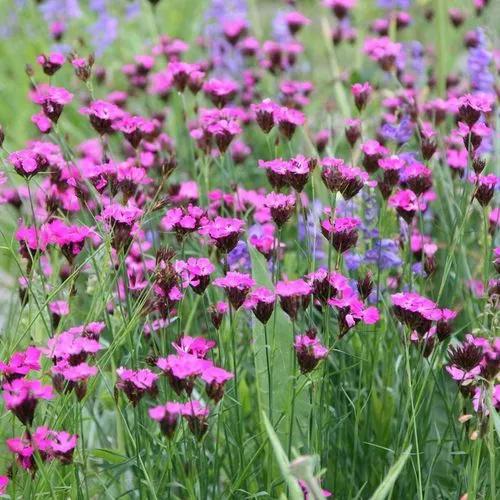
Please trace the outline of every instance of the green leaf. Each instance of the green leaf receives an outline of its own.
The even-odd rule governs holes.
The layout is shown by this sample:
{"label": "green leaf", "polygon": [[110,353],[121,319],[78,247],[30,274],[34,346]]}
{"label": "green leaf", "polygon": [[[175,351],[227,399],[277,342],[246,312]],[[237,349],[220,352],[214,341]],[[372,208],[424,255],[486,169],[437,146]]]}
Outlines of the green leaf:
{"label": "green leaf", "polygon": [[492,409],[493,420],[497,435],[497,436],[500,441],[500,417],[498,411],[493,408]]}
{"label": "green leaf", "polygon": [[91,450],[90,454],[95,458],[101,459],[106,462],[114,464],[121,464],[129,460],[129,457],[124,456],[114,451],[107,449],[96,448],[98,449]]}
{"label": "green leaf", "polygon": [[412,446],[410,445],[393,465],[390,469],[383,481],[378,487],[372,496],[370,500],[382,500],[386,498],[389,494],[396,481],[405,465],[410,455],[411,450]]}
{"label": "green leaf", "polygon": [[298,483],[291,473],[287,456],[281,445],[280,441],[271,424],[266,414],[262,411],[263,422],[270,441],[274,451],[275,456],[283,478],[287,485],[289,490],[289,494],[288,498],[292,500],[300,500],[304,498]]}

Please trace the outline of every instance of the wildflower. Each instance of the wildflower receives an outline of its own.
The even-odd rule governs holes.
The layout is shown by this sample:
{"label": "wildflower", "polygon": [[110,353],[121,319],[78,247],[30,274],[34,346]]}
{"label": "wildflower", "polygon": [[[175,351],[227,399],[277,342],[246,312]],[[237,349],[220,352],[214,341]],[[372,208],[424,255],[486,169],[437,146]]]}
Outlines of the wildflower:
{"label": "wildflower", "polygon": [[328,8],[330,8],[336,17],[340,20],[344,19],[351,9],[352,10],[355,6],[358,0],[323,0],[323,5]]}
{"label": "wildflower", "polygon": [[281,107],[270,99],[266,99],[259,104],[252,104],[251,108],[255,115],[256,122],[263,131],[268,134],[274,126],[275,122],[275,116],[280,108]]}
{"label": "wildflower", "polygon": [[128,248],[132,240],[132,235],[138,221],[143,214],[142,210],[131,205],[125,206],[118,204],[110,204],[104,208],[100,215],[95,218],[101,221],[112,231],[112,245],[117,250],[124,248]]}
{"label": "wildflower", "polygon": [[192,337],[188,335],[181,335],[181,337],[176,341],[172,343],[172,345],[176,351],[180,354],[186,353],[202,359],[206,358],[208,352],[215,347],[216,343],[212,340],[201,337]]}
{"label": "wildflower", "polygon": [[243,19],[233,19],[231,20],[227,20],[223,25],[223,31],[224,35],[230,44],[234,46],[238,41],[241,38],[246,34],[248,27],[247,22]]}
{"label": "wildflower", "polygon": [[232,120],[219,120],[219,121],[208,126],[207,130],[214,138],[218,148],[221,153],[225,153],[229,146],[233,140],[237,135],[241,134],[242,130],[240,126],[236,121]]}
{"label": "wildflower", "polygon": [[237,243],[239,238],[243,231],[244,223],[241,219],[231,218],[216,217],[215,220],[209,222],[199,230],[200,234],[207,234],[213,241],[216,247],[223,252],[227,253],[234,249]]}
{"label": "wildflower", "polygon": [[356,83],[351,86],[351,93],[353,96],[355,104],[357,108],[360,112],[365,108],[369,98],[373,90],[369,82],[362,83]]}
{"label": "wildflower", "polygon": [[473,174],[470,179],[476,182],[476,188],[474,196],[477,200],[483,207],[487,206],[490,202],[493,196],[495,190],[500,184],[500,178],[493,174],[483,175],[477,176]]}
{"label": "wildflower", "polygon": [[360,296],[365,301],[370,295],[372,291],[373,287],[373,275],[369,270],[362,278],[357,279],[357,289]]}
{"label": "wildflower", "polygon": [[310,24],[311,20],[299,12],[297,11],[293,11],[286,14],[285,18],[285,22],[286,22],[291,34],[294,35],[299,31],[305,26]]}
{"label": "wildflower", "polygon": [[54,244],[60,247],[63,254],[71,265],[75,258],[83,249],[86,239],[90,237],[92,233],[91,229],[85,226],[68,225],[59,219],[55,219],[46,226],[47,235],[49,243]]}
{"label": "wildflower", "polygon": [[432,173],[430,169],[421,163],[413,162],[403,169],[403,179],[405,184],[418,196],[429,190],[432,186]]}
{"label": "wildflower", "polygon": [[315,145],[318,152],[318,153],[322,153],[325,150],[330,138],[330,131],[326,129],[322,129],[324,130],[321,130],[315,135],[314,140]]}
{"label": "wildflower", "polygon": [[211,305],[208,309],[211,319],[212,323],[217,330],[219,329],[222,322],[223,318],[227,313],[229,311],[229,307],[227,303],[220,301],[218,303]]}
{"label": "wildflower", "polygon": [[182,403],[176,402],[167,402],[166,404],[153,407],[148,410],[150,418],[159,422],[162,433],[170,439],[173,437],[180,416],[181,416],[183,407]]}
{"label": "wildflower", "polygon": [[288,281],[279,281],[276,285],[276,294],[279,298],[281,307],[289,316],[293,322],[297,319],[298,312],[301,307],[305,309],[309,303],[312,290],[309,284],[305,281],[301,279]]}
{"label": "wildflower", "polygon": [[389,206],[396,208],[397,213],[409,224],[412,220],[419,207],[417,198],[414,192],[408,189],[402,190],[391,196],[388,201]]}
{"label": "wildflower", "polygon": [[205,210],[195,205],[190,204],[186,207],[176,207],[168,210],[162,219],[161,222],[163,228],[168,231],[174,230],[178,241],[182,241],[183,237],[187,234],[197,231],[206,224],[208,223]]}
{"label": "wildflower", "polygon": [[483,139],[490,136],[492,132],[490,128],[483,122],[479,122],[474,124],[475,125],[470,126],[462,122],[459,122],[458,131],[458,135],[462,137],[465,146],[469,153],[478,149],[481,145]]}
{"label": "wildflower", "polygon": [[490,113],[492,109],[493,99],[487,94],[483,94],[481,93],[476,95],[468,94],[460,97],[458,101],[458,110],[459,120],[465,123],[470,128],[472,128],[480,118],[482,114]]}
{"label": "wildflower", "polygon": [[365,40],[364,47],[364,51],[372,60],[376,61],[383,70],[388,71],[392,70],[395,64],[397,59],[400,55],[402,50],[402,44],[393,42],[387,35],[379,38],[369,38]]}
{"label": "wildflower", "polygon": [[244,307],[247,309],[251,309],[255,316],[264,326],[270,318],[274,309],[275,301],[275,294],[270,290],[264,287],[259,287],[252,291],[245,300]]}
{"label": "wildflower", "polygon": [[36,407],[40,399],[48,400],[53,398],[53,391],[51,386],[45,386],[38,380],[30,380],[20,378],[4,383],[2,387],[3,393],[2,395],[7,409],[12,411],[13,413],[24,425],[29,426],[32,424]]}
{"label": "wildflower", "polygon": [[[487,398],[489,397],[489,392],[486,388],[482,387],[476,387],[474,390],[473,400],[472,401],[474,410],[478,413],[482,413],[485,415],[489,415],[489,406]],[[494,384],[492,392],[492,405],[496,410],[500,409],[500,384]]]}
{"label": "wildflower", "polygon": [[322,167],[321,177],[326,187],[333,192],[339,191],[345,200],[353,198],[362,188],[365,184],[369,184],[369,178],[367,174],[356,167],[351,167],[344,164],[343,160],[335,158],[324,158],[321,163]]}
{"label": "wildflower", "polygon": [[42,54],[37,57],[37,63],[42,67],[43,71],[46,75],[51,76],[55,74],[61,67],[64,63],[65,59],[64,55],[58,52],[54,52],[47,55]]}
{"label": "wildflower", "polygon": [[188,426],[192,433],[200,440],[208,430],[208,421],[209,409],[201,404],[198,400],[192,400],[182,405],[182,415],[188,422]]}
{"label": "wildflower", "polygon": [[33,473],[36,469],[36,465],[34,457],[35,449],[31,442],[28,438],[10,438],[6,440],[6,444],[10,452],[15,454],[17,461],[22,468],[26,470],[31,470]]}
{"label": "wildflower", "polygon": [[234,309],[238,309],[243,304],[248,293],[255,283],[250,275],[237,272],[233,272],[229,271],[225,277],[214,280],[214,285],[224,289],[230,303]]}
{"label": "wildflower", "polygon": [[4,495],[6,493],[7,487],[9,483],[9,478],[6,476],[0,476],[0,495]]}
{"label": "wildflower", "polygon": [[194,382],[208,366],[211,366],[211,362],[188,354],[180,355],[169,355],[165,358],[158,358],[156,366],[162,370],[166,375],[171,386],[179,396],[183,390],[190,396],[194,387]]}
{"label": "wildflower", "polygon": [[53,123],[57,123],[65,105],[71,102],[73,98],[73,94],[72,94],[64,88],[56,87],[52,87],[44,84],[38,86],[35,90],[31,92],[30,96],[33,102],[41,106],[43,112]]}
{"label": "wildflower", "polygon": [[186,261],[176,261],[174,265],[176,272],[181,276],[184,281],[185,288],[189,284],[195,293],[199,294],[203,294],[203,293],[210,282],[210,274],[214,272],[215,268],[208,258],[190,258]]}
{"label": "wildflower", "polygon": [[0,373],[4,376],[6,381],[10,382],[18,378],[22,378],[31,371],[37,371],[41,369],[40,360],[41,351],[37,347],[30,346],[25,351],[17,352],[12,355],[7,363],[0,361]]}
{"label": "wildflower", "polygon": [[61,318],[65,316],[69,315],[70,310],[69,309],[69,302],[62,300],[58,301],[54,301],[49,304],[49,309],[52,314],[54,328],[57,328]]}
{"label": "wildflower", "polygon": [[221,368],[214,366],[210,366],[203,370],[201,375],[201,379],[206,383],[206,389],[208,397],[217,402],[221,400],[224,394],[224,384],[235,376],[233,374]]}
{"label": "wildflower", "polygon": [[421,144],[421,151],[423,158],[427,161],[431,159],[435,152],[437,148],[437,143],[435,139],[436,132],[428,122],[424,122],[420,128]]}
{"label": "wildflower", "polygon": [[337,218],[333,221],[329,218],[322,221],[321,224],[321,231],[323,235],[338,252],[343,253],[357,244],[358,234],[357,230],[361,223],[360,219],[347,217],[348,218]]}
{"label": "wildflower", "polygon": [[363,165],[368,173],[374,173],[379,167],[379,161],[390,152],[376,140],[369,140],[362,144],[361,148],[364,154],[363,161]]}
{"label": "wildflower", "polygon": [[117,106],[109,102],[101,100],[91,102],[90,106],[79,109],[81,113],[89,116],[90,122],[98,134],[102,135],[111,133],[113,130],[113,126],[114,122],[123,117],[125,113]]}
{"label": "wildflower", "polygon": [[443,341],[451,335],[452,329],[452,322],[456,317],[458,313],[455,311],[448,309],[442,309],[440,312],[440,317],[437,321],[436,330],[437,335],[440,341]]}
{"label": "wildflower", "polygon": [[273,192],[267,195],[265,201],[265,205],[270,209],[273,220],[278,227],[282,227],[292,214],[295,208],[296,199],[294,195],[287,195]]}
{"label": "wildflower", "polygon": [[448,349],[449,363],[446,367],[446,370],[453,379],[461,384],[469,380],[473,380],[481,374],[483,359],[483,349],[472,342],[468,340],[464,342],[456,346],[452,346]]}
{"label": "wildflower", "polygon": [[119,381],[115,384],[117,389],[123,390],[129,400],[135,407],[145,394],[149,394],[154,397],[158,394],[157,383],[158,376],[149,369],[132,370],[121,367],[116,370]]}
{"label": "wildflower", "polygon": [[16,151],[8,155],[8,159],[18,174],[28,179],[40,172],[44,171],[48,168],[49,164],[47,157],[30,149],[26,149],[24,150]]}
{"label": "wildflower", "polygon": [[430,329],[432,322],[441,319],[442,315],[436,304],[432,301],[413,292],[404,292],[391,295],[391,299],[393,304],[393,309],[396,316],[399,320],[407,325],[412,329],[423,335]]}
{"label": "wildflower", "polygon": [[310,175],[316,165],[316,160],[313,158],[307,158],[303,155],[299,155],[286,162],[286,182],[298,192],[302,192],[308,181]]}
{"label": "wildflower", "polygon": [[361,135],[361,121],[358,119],[347,119],[345,125],[345,136],[351,147],[353,147]]}
{"label": "wildflower", "polygon": [[92,73],[92,68],[94,64],[94,58],[91,54],[87,59],[80,57],[74,56],[76,57],[70,57],[71,64],[74,70],[75,75],[83,82],[87,82],[90,77]]}
{"label": "wildflower", "polygon": [[274,114],[275,121],[278,125],[280,131],[285,138],[289,140],[291,139],[297,127],[303,125],[305,122],[305,115],[301,112],[297,110],[284,107],[280,107]]}
{"label": "wildflower", "polygon": [[234,81],[228,80],[211,79],[203,84],[203,91],[216,107],[222,108],[235,97],[238,87]]}
{"label": "wildflower", "polygon": [[379,167],[383,170],[383,182],[390,187],[394,186],[398,183],[400,176],[400,172],[404,166],[404,162],[399,156],[395,155],[391,155],[391,156],[379,159],[378,163]]}
{"label": "wildflower", "polygon": [[311,372],[317,365],[319,361],[327,357],[328,353],[328,349],[322,345],[316,337],[317,333],[315,329],[307,330],[304,335],[295,335],[294,348],[296,352],[297,358],[301,373],[305,374]]}

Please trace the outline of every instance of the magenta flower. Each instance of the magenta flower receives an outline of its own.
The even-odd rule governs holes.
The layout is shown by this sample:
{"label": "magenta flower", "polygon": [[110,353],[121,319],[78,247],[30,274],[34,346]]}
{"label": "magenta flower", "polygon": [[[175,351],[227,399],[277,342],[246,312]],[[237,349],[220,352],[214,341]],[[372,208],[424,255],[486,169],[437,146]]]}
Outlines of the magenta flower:
{"label": "magenta flower", "polygon": [[479,175],[471,174],[471,181],[475,182],[476,188],[474,196],[480,204],[484,207],[488,205],[493,197],[495,191],[500,185],[500,177],[496,176],[496,175],[492,173],[487,175]]}
{"label": "magenta flower", "polygon": [[45,386],[38,380],[30,380],[19,378],[6,383],[2,387],[3,392],[2,395],[7,409],[11,411],[25,425],[29,426],[32,424],[36,407],[40,399],[48,400],[53,398],[53,391],[52,386]]}
{"label": "magenta flower", "polygon": [[61,247],[62,252],[70,264],[72,264],[75,258],[83,249],[86,239],[90,237],[92,233],[91,229],[85,226],[68,225],[59,219],[55,219],[46,226],[48,241],[51,244]]}
{"label": "magenta flower", "polygon": [[301,279],[289,281],[279,281],[276,285],[276,294],[279,298],[282,309],[288,314],[293,322],[297,319],[299,309],[301,308],[305,309],[309,303],[312,290],[309,284],[305,281]]}
{"label": "magenta flower", "polygon": [[14,379],[21,378],[28,374],[31,370],[36,371],[41,370],[40,359],[41,352],[38,348],[30,346],[25,351],[17,352],[12,355],[7,363],[0,361],[0,372],[5,378],[9,382],[13,381]]}
{"label": "magenta flower", "polygon": [[6,476],[0,476],[0,495],[4,495],[6,492],[9,482],[9,478]]}
{"label": "magenta flower", "polygon": [[302,126],[305,122],[305,115],[301,112],[297,110],[285,107],[282,107],[274,112],[275,124],[276,122],[278,126],[280,131],[285,138],[289,140],[291,139],[295,131],[298,126]]}
{"label": "magenta flower", "polygon": [[30,93],[31,100],[36,104],[40,105],[44,114],[54,123],[57,123],[65,105],[70,103],[73,98],[73,94],[72,94],[64,88],[56,87],[52,87],[48,85],[42,84],[35,88],[35,90]]}
{"label": "magenta flower", "polygon": [[335,297],[345,289],[349,288],[348,279],[339,273],[329,273],[325,268],[321,268],[307,275],[306,280],[311,287],[313,296],[320,304],[325,305],[329,299]]}
{"label": "magenta flower", "polygon": [[459,122],[458,127],[457,134],[462,137],[465,148],[471,153],[479,148],[483,140],[483,138],[488,137],[492,134],[491,128],[483,122],[478,122],[471,126],[463,122]]}
{"label": "magenta flower", "polygon": [[358,234],[357,230],[361,223],[360,219],[347,217],[345,218],[337,218],[333,221],[329,218],[322,221],[321,224],[321,231],[323,235],[339,253],[343,253],[357,244]]}
{"label": "magenta flower", "polygon": [[182,415],[188,422],[188,426],[193,435],[199,439],[201,439],[208,430],[208,421],[209,409],[201,404],[198,400],[192,400],[182,405]]}
{"label": "magenta flower", "polygon": [[363,83],[356,83],[351,86],[351,94],[353,95],[354,101],[358,111],[362,111],[365,108],[369,98],[373,91],[372,87],[368,81]]}
{"label": "magenta flower", "polygon": [[24,150],[16,151],[8,155],[8,160],[12,165],[18,174],[28,179],[40,172],[44,171],[49,167],[49,162],[46,156],[30,149],[26,149]]}
{"label": "magenta flower", "polygon": [[383,70],[390,71],[394,66],[397,60],[400,56],[402,52],[402,44],[393,42],[387,35],[379,38],[367,38],[365,41],[363,50],[372,60],[376,61]]}
{"label": "magenta flower", "polygon": [[185,261],[176,261],[174,265],[175,270],[181,277],[185,287],[190,286],[196,294],[203,294],[210,282],[210,275],[215,271],[215,266],[206,258],[201,258],[197,259],[193,257]]}
{"label": "magenta flower", "polygon": [[398,214],[409,224],[410,224],[415,214],[419,208],[417,197],[413,191],[406,189],[407,190],[402,190],[389,197],[388,203],[391,207],[395,208]]}
{"label": "magenta flower", "polygon": [[183,404],[178,402],[167,402],[166,404],[153,407],[148,410],[148,413],[151,419],[159,422],[162,433],[170,439],[173,437],[179,418],[182,414]]}
{"label": "magenta flower", "polygon": [[37,63],[42,67],[43,71],[46,75],[51,76],[55,74],[61,67],[65,63],[65,58],[64,54],[57,52],[53,52],[47,55],[42,54],[37,57]]}
{"label": "magenta flower", "polygon": [[216,247],[223,252],[227,253],[234,249],[243,230],[245,224],[242,220],[234,218],[225,218],[217,216],[214,220],[207,223],[199,232],[207,235],[212,239]]}
{"label": "magenta flower", "polygon": [[402,176],[402,179],[407,186],[418,196],[429,190],[432,186],[432,173],[430,169],[421,163],[413,162],[404,168]]}
{"label": "magenta flower", "polygon": [[247,21],[243,19],[238,18],[234,19],[229,19],[224,22],[222,27],[224,35],[228,42],[232,45],[236,45],[239,39],[245,35],[247,31],[248,27]]}
{"label": "magenta flower", "polygon": [[158,394],[157,383],[158,375],[147,369],[132,370],[121,367],[116,370],[118,378],[116,385],[116,388],[123,391],[133,406],[136,406],[145,394],[149,394],[154,397]]}
{"label": "magenta flower", "polygon": [[189,354],[183,354],[181,355],[168,355],[167,358],[159,358],[156,364],[166,375],[171,386],[179,396],[183,390],[190,396],[193,390],[195,380],[208,367],[212,365],[211,362]]}
{"label": "magenta flower", "polygon": [[192,337],[188,335],[182,335],[178,340],[172,343],[172,345],[179,355],[183,354],[187,354],[203,359],[205,359],[209,351],[213,349],[216,345],[215,341],[201,337]]}
{"label": "magenta flower", "polygon": [[222,119],[215,123],[211,124],[207,127],[207,131],[212,135],[218,148],[221,153],[225,153],[233,140],[237,135],[241,134],[242,130],[240,125],[234,120],[226,120]]}
{"label": "magenta flower", "polygon": [[221,368],[214,366],[210,366],[204,370],[201,375],[201,379],[206,383],[206,391],[209,398],[218,403],[222,398],[224,394],[224,386],[226,382],[234,377],[233,374]]}
{"label": "magenta flower", "polygon": [[288,12],[285,16],[285,21],[291,34],[294,35],[298,32],[305,26],[311,24],[311,20],[298,11]]}
{"label": "magenta flower", "polygon": [[32,471],[33,473],[36,469],[36,465],[34,457],[35,449],[30,439],[26,438],[11,438],[6,440],[6,444],[10,452],[16,454],[16,459],[19,464],[23,469]]}
{"label": "magenta flower", "polygon": [[373,185],[370,181],[367,173],[356,167],[346,165],[342,159],[332,158],[323,158],[321,162],[322,168],[321,177],[326,187],[332,192],[340,192],[344,199],[348,200],[355,196],[360,191],[364,185]]}
{"label": "magenta flower", "polygon": [[273,220],[279,228],[283,226],[286,221],[290,218],[295,208],[296,199],[294,195],[288,195],[272,192],[266,196],[264,204],[270,209]]}
{"label": "magenta flower", "polygon": [[163,228],[168,231],[175,231],[178,240],[182,241],[184,235],[197,231],[203,226],[208,223],[208,219],[204,210],[197,206],[190,204],[186,207],[176,207],[168,210],[163,218],[161,222]]}
{"label": "magenta flower", "polygon": [[397,318],[403,323],[407,325],[413,330],[415,330],[422,335],[426,333],[430,328],[433,321],[438,321],[442,316],[441,311],[433,301],[414,292],[403,292],[394,294],[391,297],[394,312]]}
{"label": "magenta flower", "polygon": [[229,305],[222,301],[220,301],[215,304],[212,304],[208,309],[212,323],[217,331],[220,327],[224,316],[228,313],[229,309]]}
{"label": "magenta flower", "polygon": [[276,122],[275,118],[277,113],[280,109],[279,105],[270,99],[266,99],[258,104],[252,104],[251,107],[252,110],[255,115],[255,119],[260,128],[267,134],[269,133],[274,126]]}
{"label": "magenta flower", "polygon": [[379,167],[379,162],[383,157],[389,153],[389,150],[383,146],[376,140],[369,140],[362,144],[361,148],[364,154],[363,161],[363,165],[368,173],[374,173]]}
{"label": "magenta flower", "polygon": [[102,221],[108,229],[112,231],[112,245],[117,250],[128,247],[132,241],[132,235],[133,231],[136,227],[136,224],[143,215],[143,210],[131,205],[124,206],[119,204],[113,203],[105,207],[101,214],[96,217],[96,220]]}
{"label": "magenta flower", "polygon": [[361,136],[361,120],[357,119],[347,119],[345,122],[345,136],[351,147],[353,147],[358,140]]}
{"label": "magenta flower", "polygon": [[446,370],[452,379],[462,384],[467,381],[476,379],[482,373],[484,362],[484,354],[482,348],[469,340],[468,340],[456,346],[451,346],[448,351],[449,363],[446,367]]}
{"label": "magenta flower", "polygon": [[330,8],[334,14],[339,20],[344,19],[351,9],[352,10],[356,5],[358,0],[323,0],[322,3],[325,7]]}
{"label": "magenta flower", "polygon": [[52,122],[42,111],[33,115],[32,114],[31,120],[37,127],[41,134],[47,134],[51,132],[52,128]]}
{"label": "magenta flower", "polygon": [[216,107],[221,108],[223,107],[235,97],[239,86],[233,80],[225,80],[211,79],[203,84],[203,91]]}
{"label": "magenta flower", "polygon": [[89,116],[91,124],[99,135],[110,134],[113,130],[112,125],[113,127],[114,122],[123,117],[125,113],[116,105],[103,100],[92,101],[91,105],[80,109],[81,113]]}
{"label": "magenta flower", "polygon": [[458,98],[458,107],[459,119],[464,122],[471,128],[479,119],[482,113],[487,113],[491,112],[495,97],[480,93],[478,94],[467,94]]}
{"label": "magenta flower", "polygon": [[214,285],[218,287],[224,288],[228,299],[234,309],[238,309],[243,304],[248,293],[255,283],[255,282],[250,275],[242,273],[229,271],[224,277],[214,280]]}
{"label": "magenta flower", "polygon": [[274,309],[275,302],[276,298],[274,293],[270,290],[264,287],[259,287],[249,293],[249,294],[245,301],[244,305],[245,309],[251,309],[255,316],[262,324],[266,324],[270,318]]}
{"label": "magenta flower", "polygon": [[317,365],[319,361],[327,357],[328,353],[328,349],[322,345],[316,337],[317,331],[313,329],[307,331],[302,335],[295,335],[294,348],[296,352],[297,358],[301,373],[305,374],[311,372]]}

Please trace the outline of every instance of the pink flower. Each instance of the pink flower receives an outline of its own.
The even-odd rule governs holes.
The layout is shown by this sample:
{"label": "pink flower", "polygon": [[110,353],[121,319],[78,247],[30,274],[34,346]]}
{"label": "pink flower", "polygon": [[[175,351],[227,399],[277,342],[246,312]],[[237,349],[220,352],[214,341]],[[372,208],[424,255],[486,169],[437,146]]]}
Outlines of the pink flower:
{"label": "pink flower", "polygon": [[46,75],[51,76],[55,74],[61,67],[65,63],[65,58],[64,54],[57,52],[53,52],[47,55],[42,54],[37,57],[37,63],[42,67],[43,71]]}
{"label": "pink flower", "polygon": [[252,104],[251,108],[255,116],[256,121],[260,128],[267,134],[269,133],[274,126],[276,122],[276,115],[280,108],[278,104],[273,101],[269,99],[265,99],[265,100],[258,104]]}
{"label": "pink flower", "polygon": [[358,110],[361,111],[365,108],[369,98],[373,91],[372,87],[368,81],[363,83],[356,83],[351,86],[351,94],[353,95],[355,104]]}
{"label": "pink flower", "polygon": [[433,301],[414,292],[403,292],[394,294],[391,297],[394,313],[399,320],[422,335],[426,333],[430,329],[432,322],[440,320],[442,316],[441,312]]}
{"label": "pink flower", "polygon": [[458,98],[458,108],[459,118],[471,128],[481,117],[481,113],[490,113],[495,100],[494,96],[488,94],[480,93],[478,94],[467,94]]}
{"label": "pink flower", "polygon": [[455,346],[451,346],[448,351],[449,363],[446,367],[446,370],[453,379],[461,384],[467,381],[475,379],[480,375],[483,369],[483,365],[485,364],[483,348],[474,341],[474,338],[469,338],[464,342]]}
{"label": "pink flower", "polygon": [[402,44],[393,42],[387,35],[379,38],[366,38],[364,45],[364,51],[370,58],[378,63],[383,70],[387,71],[391,70],[394,66],[398,57],[400,57],[402,50]]}
{"label": "pink flower", "polygon": [[11,381],[15,379],[24,377],[26,375],[32,370],[37,371],[41,369],[40,362],[40,358],[41,352],[38,348],[30,346],[25,351],[17,352],[12,355],[7,363],[0,362],[0,373],[2,373],[7,381]]}
{"label": "pink flower", "polygon": [[290,140],[292,137],[297,127],[303,125],[305,122],[305,115],[301,112],[297,110],[285,107],[282,107],[274,112],[274,116],[275,122],[278,126],[280,131],[286,139]]}
{"label": "pink flower", "polygon": [[397,213],[409,224],[412,220],[419,207],[418,201],[416,196],[414,192],[408,189],[399,191],[390,197],[388,201],[389,206],[396,208]]}
{"label": "pink flower", "polygon": [[287,24],[289,30],[292,35],[296,34],[301,28],[307,25],[311,24],[311,20],[298,11],[288,12],[285,16],[285,21]]}
{"label": "pink flower", "polygon": [[31,120],[38,128],[41,133],[43,134],[47,134],[51,132],[52,128],[52,123],[50,119],[42,112],[39,112],[39,113],[32,115]]}
{"label": "pink flower", "polygon": [[239,86],[232,80],[219,80],[214,78],[208,81],[203,84],[203,91],[216,107],[221,108],[223,107],[235,97]]}
{"label": "pink flower", "polygon": [[255,283],[255,282],[250,275],[242,273],[229,271],[224,277],[214,280],[214,285],[224,289],[230,303],[234,309],[238,309],[243,304],[248,293]]}
{"label": "pink flower", "polygon": [[121,367],[116,370],[116,372],[119,379],[116,384],[117,389],[123,390],[129,400],[135,407],[146,393],[156,397],[157,392],[158,392],[156,383],[157,383],[158,376],[149,369],[132,370]]}
{"label": "pink flower", "polygon": [[225,218],[217,216],[214,220],[209,222],[200,230],[200,234],[206,234],[211,238],[218,249],[227,253],[234,249],[243,230],[245,224],[242,220],[234,218]]}
{"label": "pink flower", "polygon": [[16,151],[8,155],[8,160],[13,166],[16,172],[20,175],[28,179],[37,173],[45,171],[49,167],[49,162],[46,156],[31,149],[26,149],[24,150]]}
{"label": "pink flower", "polygon": [[9,482],[9,478],[6,476],[0,476],[0,495],[4,495],[6,492]]}
{"label": "pink flower", "polygon": [[182,414],[183,404],[178,402],[167,402],[166,404],[157,406],[149,409],[148,412],[150,418],[159,422],[161,431],[169,438],[172,438],[176,428],[179,418]]}
{"label": "pink flower", "polygon": [[360,169],[356,167],[346,165],[342,159],[332,158],[323,158],[321,162],[322,168],[321,177],[326,187],[333,192],[339,191],[344,199],[348,200],[355,196],[360,191],[364,185],[371,185],[368,174]]}
{"label": "pink flower", "polygon": [[335,15],[339,19],[343,19],[348,13],[351,10],[356,6],[357,0],[323,0],[322,3],[325,7],[330,8]]}
{"label": "pink flower", "polygon": [[92,101],[91,105],[80,109],[81,113],[89,116],[91,124],[100,135],[108,134],[112,132],[112,126],[114,122],[123,117],[125,113],[116,105],[103,100]]}
{"label": "pink flower", "polygon": [[301,307],[305,309],[309,303],[312,290],[309,284],[305,281],[301,279],[288,281],[279,281],[276,285],[276,294],[280,299],[280,303],[282,308],[290,317],[294,322],[297,318],[298,312]]}
{"label": "pink flower", "polygon": [[30,93],[31,100],[36,104],[40,105],[44,114],[54,123],[57,123],[65,105],[70,103],[73,98],[73,94],[72,94],[64,88],[56,87],[52,87],[48,85],[42,84],[35,88],[35,90]]}
{"label": "pink flower", "polygon": [[36,468],[34,457],[35,448],[27,438],[11,438],[6,440],[6,444],[10,452],[11,452],[17,455],[17,460],[19,464],[22,468],[26,470],[30,470],[34,471]]}
{"label": "pink flower", "polygon": [[188,422],[188,426],[192,433],[200,440],[208,430],[208,421],[209,409],[201,404],[198,400],[192,400],[182,405],[182,415]]}
{"label": "pink flower", "polygon": [[326,219],[321,222],[321,231],[323,235],[339,253],[343,253],[352,247],[356,245],[358,238],[358,234],[357,230],[361,223],[360,219],[347,217],[345,218],[338,218],[332,221],[330,218]]}
{"label": "pink flower", "polygon": [[374,173],[379,167],[379,162],[383,157],[389,153],[389,150],[383,146],[376,140],[369,140],[362,144],[361,148],[364,154],[363,161],[363,165],[368,173]]}
{"label": "pink flower", "polygon": [[24,425],[32,425],[34,414],[39,399],[43,399],[48,400],[53,398],[53,393],[52,386],[45,386],[38,380],[20,379],[16,379],[2,385],[3,394],[2,395],[6,405],[7,409],[12,411]]}
{"label": "pink flower", "polygon": [[282,227],[286,221],[290,218],[295,208],[296,199],[294,195],[284,195],[286,194],[272,192],[265,197],[265,206],[270,209],[273,220],[278,227]]}
{"label": "pink flower", "polygon": [[306,331],[304,335],[296,335],[294,345],[301,373],[305,374],[311,372],[317,365],[319,361],[327,357],[328,353],[328,349],[323,346],[316,337],[317,332],[313,329]]}
{"label": "pink flower", "polygon": [[229,311],[229,305],[222,301],[220,301],[215,304],[213,304],[208,308],[208,312],[210,315],[212,323],[217,330],[219,329],[221,324],[224,317]]}
{"label": "pink flower", "polygon": [[226,382],[234,377],[233,374],[221,368],[212,365],[208,367],[203,371],[201,375],[201,379],[206,383],[206,389],[208,397],[216,402],[220,401],[224,394],[224,386]]}
{"label": "pink flower", "polygon": [[472,174],[471,181],[476,182],[476,190],[474,195],[478,202],[484,207],[488,205],[493,197],[495,191],[500,185],[500,177],[496,176],[496,175],[492,173],[485,175],[478,175]]}
{"label": "pink flower", "polygon": [[251,309],[256,317],[261,323],[266,324],[273,312],[276,298],[274,293],[270,290],[264,287],[258,287],[250,293],[245,301],[244,306],[247,309]]}
{"label": "pink flower", "polygon": [[206,258],[201,258],[197,259],[193,257],[185,261],[176,261],[174,267],[177,273],[182,277],[185,286],[186,288],[189,284],[196,294],[203,294],[203,293],[210,282],[210,275],[215,271],[215,266]]}
{"label": "pink flower", "polygon": [[191,395],[194,385],[195,379],[200,376],[203,371],[213,363],[189,354],[183,354],[181,355],[168,355],[167,358],[159,358],[156,365],[164,372],[168,379],[171,386],[177,394],[181,394],[184,389],[188,395]]}
{"label": "pink flower", "polygon": [[403,171],[402,180],[410,189],[412,191],[418,196],[429,190],[432,186],[432,173],[430,169],[421,163],[413,162],[405,167]]}
{"label": "pink flower", "polygon": [[237,18],[235,19],[229,19],[223,23],[223,31],[224,35],[230,44],[235,45],[241,37],[245,35],[247,31],[248,26],[246,20]]}
{"label": "pink flower", "polygon": [[202,359],[205,359],[208,352],[215,347],[216,343],[212,340],[201,337],[192,337],[188,335],[182,335],[178,340],[172,343],[172,345],[179,355],[184,354],[189,354]]}

